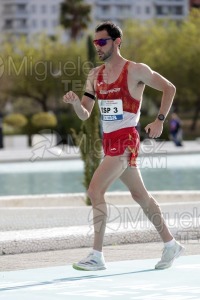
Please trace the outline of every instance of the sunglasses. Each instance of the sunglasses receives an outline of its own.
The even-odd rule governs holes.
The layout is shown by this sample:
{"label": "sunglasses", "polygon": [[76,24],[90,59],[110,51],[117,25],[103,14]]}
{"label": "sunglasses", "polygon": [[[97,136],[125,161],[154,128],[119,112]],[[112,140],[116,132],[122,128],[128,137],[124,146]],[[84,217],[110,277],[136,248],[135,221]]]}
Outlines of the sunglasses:
{"label": "sunglasses", "polygon": [[104,38],[106,39],[101,39],[93,40],[93,44],[96,46],[100,46],[101,47],[106,45],[108,40],[116,40],[112,38]]}

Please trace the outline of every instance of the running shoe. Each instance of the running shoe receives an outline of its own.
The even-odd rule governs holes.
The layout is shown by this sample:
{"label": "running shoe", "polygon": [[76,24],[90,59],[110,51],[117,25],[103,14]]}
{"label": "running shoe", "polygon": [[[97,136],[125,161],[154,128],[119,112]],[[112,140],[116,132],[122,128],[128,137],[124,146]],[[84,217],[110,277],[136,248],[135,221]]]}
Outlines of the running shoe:
{"label": "running shoe", "polygon": [[73,264],[73,268],[77,270],[90,271],[94,271],[107,269],[106,268],[105,262],[103,257],[101,258],[98,257],[91,252],[86,258],[77,263],[75,263]]}
{"label": "running shoe", "polygon": [[171,267],[171,264],[172,266],[174,260],[180,256],[184,251],[185,249],[181,244],[176,241],[174,246],[170,247],[164,247],[161,259],[155,266],[155,269],[165,269]]}

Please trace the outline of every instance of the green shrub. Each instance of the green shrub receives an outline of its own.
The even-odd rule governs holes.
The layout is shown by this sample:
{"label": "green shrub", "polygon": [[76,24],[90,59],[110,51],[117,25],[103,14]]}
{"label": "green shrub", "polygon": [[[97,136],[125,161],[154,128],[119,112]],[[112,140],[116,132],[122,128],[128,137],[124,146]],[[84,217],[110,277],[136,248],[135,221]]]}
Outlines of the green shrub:
{"label": "green shrub", "polygon": [[3,122],[5,124],[12,127],[17,128],[21,128],[27,125],[28,121],[26,117],[23,114],[13,113],[14,114],[10,114],[4,117]]}
{"label": "green shrub", "polygon": [[57,119],[55,115],[51,113],[44,112],[40,112],[32,116],[31,121],[32,126],[39,129],[54,128],[57,126]]}

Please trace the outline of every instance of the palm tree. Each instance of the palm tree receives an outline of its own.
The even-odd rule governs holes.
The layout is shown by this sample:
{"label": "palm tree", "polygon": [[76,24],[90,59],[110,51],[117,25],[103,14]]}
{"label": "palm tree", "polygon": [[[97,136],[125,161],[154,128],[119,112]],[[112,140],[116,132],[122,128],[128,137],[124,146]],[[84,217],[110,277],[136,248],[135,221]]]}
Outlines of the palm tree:
{"label": "palm tree", "polygon": [[82,30],[87,28],[88,27],[88,23],[92,20],[90,18],[91,6],[88,4],[84,3],[84,0],[65,0],[61,5],[61,15],[60,19],[61,23],[66,29],[70,29],[70,35],[73,40],[76,40],[78,36],[81,32]]}
{"label": "palm tree", "polygon": [[[80,151],[82,159],[84,162],[84,178],[83,183],[87,191],[90,182],[94,173],[100,162],[102,157],[102,147],[100,127],[100,121],[98,104],[96,102],[92,112],[92,113],[89,119],[83,122],[80,130],[78,134],[72,128],[72,134],[75,141],[76,145],[80,147]],[[91,62],[93,67],[97,66],[96,65],[96,52],[93,45],[91,36],[88,36],[87,42],[87,46],[88,62]],[[86,204],[91,205],[90,199],[86,196]]]}

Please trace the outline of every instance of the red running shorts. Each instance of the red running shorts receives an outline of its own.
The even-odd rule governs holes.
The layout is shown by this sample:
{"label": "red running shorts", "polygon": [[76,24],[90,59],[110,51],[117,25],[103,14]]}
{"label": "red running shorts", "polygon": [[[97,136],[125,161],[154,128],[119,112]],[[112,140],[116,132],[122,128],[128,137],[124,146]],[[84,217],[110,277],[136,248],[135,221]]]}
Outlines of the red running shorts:
{"label": "red running shorts", "polygon": [[103,148],[105,155],[112,156],[117,156],[122,155],[125,151],[127,147],[130,151],[129,165],[132,166],[136,166],[136,160],[138,155],[140,143],[140,138],[137,129],[134,127],[127,127],[129,128],[124,128],[114,131],[110,133],[103,133]]}

